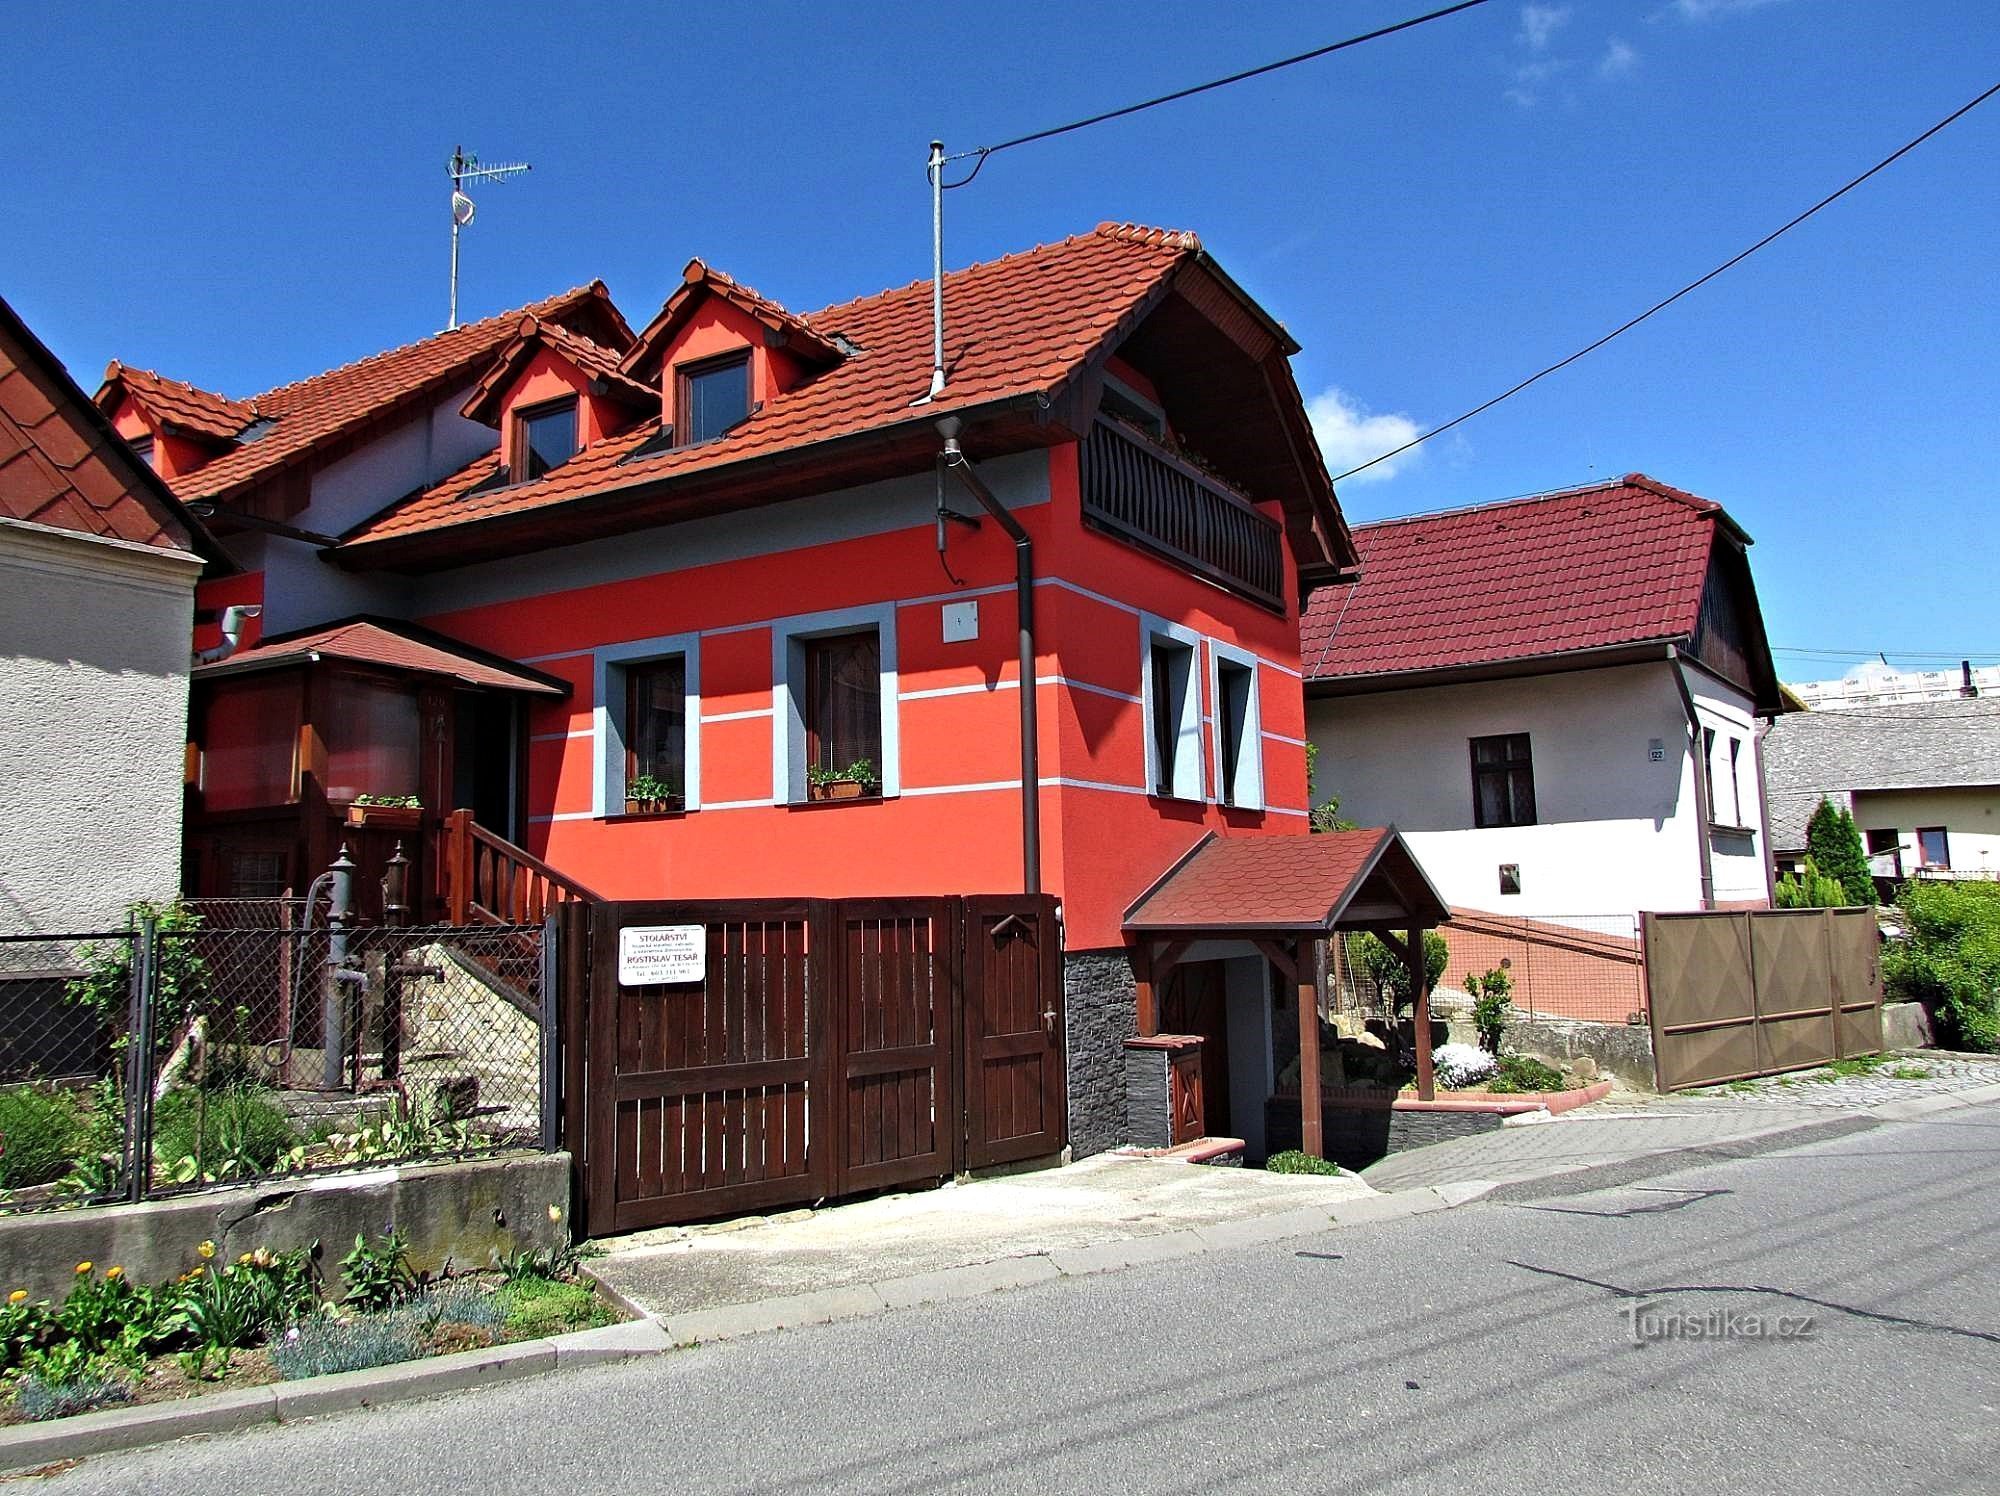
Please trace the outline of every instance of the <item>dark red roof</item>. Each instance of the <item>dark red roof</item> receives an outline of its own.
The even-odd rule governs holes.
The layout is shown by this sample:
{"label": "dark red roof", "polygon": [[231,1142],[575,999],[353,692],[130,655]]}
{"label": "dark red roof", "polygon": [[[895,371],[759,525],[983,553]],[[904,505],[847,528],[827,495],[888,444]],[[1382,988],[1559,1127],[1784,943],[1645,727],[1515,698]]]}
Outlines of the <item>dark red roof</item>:
{"label": "dark red roof", "polygon": [[463,645],[409,625],[384,620],[352,619],[283,639],[267,641],[240,650],[221,661],[194,669],[195,679],[242,674],[303,662],[318,657],[455,679],[465,685],[518,691],[541,695],[565,695],[567,687],[541,673],[500,660]]}
{"label": "dark red roof", "polygon": [[657,409],[659,394],[625,375],[620,367],[625,341],[612,348],[529,313],[520,319],[516,336],[504,346],[460,410],[469,419],[493,425],[498,419],[501,399],[521,371],[541,349],[551,350],[623,400]]}
{"label": "dark red roof", "polygon": [[661,310],[640,334],[624,359],[624,369],[635,377],[646,381],[658,373],[658,355],[674,332],[708,295],[718,296],[763,325],[793,351],[809,361],[822,364],[838,362],[844,354],[838,344],[803,317],[793,313],[779,303],[695,257],[683,269],[683,283],[664,303]]}
{"label": "dark red roof", "polygon": [[[830,441],[912,420],[912,402],[928,390],[932,356],[930,283],[913,284],[797,318],[819,338],[843,337],[855,351],[805,384],[769,402],[718,440],[631,457],[659,428],[656,420],[591,447],[538,481],[475,491],[497,471],[498,456],[486,456],[432,488],[398,504],[346,537],[350,545],[400,538],[505,514],[529,513],[589,495]],[[1092,354],[1133,325],[1176,269],[1202,252],[1193,234],[1106,223],[1092,232],[946,275],[948,382],[944,396],[914,413],[929,419],[1014,397],[1046,392],[1061,384]]]}
{"label": "dark red roof", "polygon": [[1440,923],[1449,912],[1392,827],[1304,835],[1208,836],[1126,911],[1123,928],[1133,932],[1269,931],[1294,932],[1331,929],[1358,895],[1395,903],[1421,925]]}
{"label": "dark red roof", "polygon": [[215,553],[213,543],[152,472],[113,430],[63,368],[4,301],[0,299],[0,514],[19,520],[149,546]]}
{"label": "dark red roof", "polygon": [[231,441],[259,416],[254,403],[234,400],[148,370],[127,367],[115,360],[107,367],[98,399],[99,406],[108,413],[116,398],[106,392],[120,390],[156,422],[195,436],[219,442]]}
{"label": "dark red roof", "polygon": [[1464,510],[1377,522],[1353,530],[1361,558],[1359,583],[1319,589],[1302,621],[1302,655],[1309,681],[1430,671],[1691,637],[1696,629],[1716,524],[1735,528],[1720,506],[1635,472],[1617,480]]}
{"label": "dark red roof", "polygon": [[[170,480],[173,490],[185,499],[219,499],[263,480],[345,434],[421,398],[472,381],[517,334],[524,315],[553,320],[589,316],[628,333],[602,282],[594,282],[538,303],[437,334],[235,403],[175,381],[161,381],[205,399],[252,410],[257,418],[273,422],[267,431],[198,469]],[[115,403],[120,386],[108,382],[99,392],[99,405],[107,409]],[[114,363],[109,372],[129,377],[131,372]]]}

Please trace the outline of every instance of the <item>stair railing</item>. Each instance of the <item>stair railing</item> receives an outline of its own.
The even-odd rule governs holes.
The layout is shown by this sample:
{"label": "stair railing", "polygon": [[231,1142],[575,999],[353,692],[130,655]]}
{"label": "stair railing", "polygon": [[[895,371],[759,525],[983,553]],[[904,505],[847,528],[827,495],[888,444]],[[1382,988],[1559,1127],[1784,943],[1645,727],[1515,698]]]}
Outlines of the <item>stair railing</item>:
{"label": "stair railing", "polygon": [[444,818],[440,865],[447,920],[453,924],[525,925],[541,923],[553,909],[572,902],[602,902],[601,895],[477,824],[470,809],[455,809]]}

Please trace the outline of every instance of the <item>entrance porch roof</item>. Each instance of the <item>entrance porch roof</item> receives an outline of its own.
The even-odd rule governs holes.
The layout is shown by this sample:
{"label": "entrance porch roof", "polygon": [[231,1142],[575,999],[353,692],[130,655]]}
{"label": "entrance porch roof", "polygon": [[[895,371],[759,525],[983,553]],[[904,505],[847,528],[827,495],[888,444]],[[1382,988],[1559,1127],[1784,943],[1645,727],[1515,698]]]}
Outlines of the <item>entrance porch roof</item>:
{"label": "entrance porch roof", "polygon": [[1211,831],[1125,910],[1123,929],[1133,936],[1324,935],[1347,929],[1432,927],[1448,919],[1449,910],[1394,826],[1323,834],[1222,837]]}

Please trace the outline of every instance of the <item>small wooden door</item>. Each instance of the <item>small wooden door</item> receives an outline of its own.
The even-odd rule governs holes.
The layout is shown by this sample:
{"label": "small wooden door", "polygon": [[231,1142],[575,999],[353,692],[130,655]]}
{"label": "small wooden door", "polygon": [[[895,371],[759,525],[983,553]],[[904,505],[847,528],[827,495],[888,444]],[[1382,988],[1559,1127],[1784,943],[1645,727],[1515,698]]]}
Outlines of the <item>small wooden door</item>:
{"label": "small wooden door", "polygon": [[1185,963],[1171,972],[1162,1011],[1162,1031],[1202,1037],[1202,1090],[1207,1130],[1212,1136],[1231,1127],[1227,1009],[1225,967],[1219,960]]}
{"label": "small wooden door", "polygon": [[1059,1152],[1066,1139],[1063,990],[1052,901],[1043,896],[966,898],[963,934],[965,1166],[978,1168],[1048,1156]]}

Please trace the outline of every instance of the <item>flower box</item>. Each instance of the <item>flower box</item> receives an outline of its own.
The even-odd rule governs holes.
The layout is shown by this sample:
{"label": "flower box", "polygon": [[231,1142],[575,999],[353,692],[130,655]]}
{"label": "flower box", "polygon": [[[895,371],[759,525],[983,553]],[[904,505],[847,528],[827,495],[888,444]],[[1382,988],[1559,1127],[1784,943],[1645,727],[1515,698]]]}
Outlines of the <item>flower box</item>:
{"label": "flower box", "polygon": [[867,791],[867,785],[860,779],[842,778],[809,784],[809,798],[814,801],[833,800],[849,800],[861,798]]}
{"label": "flower box", "polygon": [[365,827],[387,830],[414,830],[420,827],[423,811],[421,806],[391,806],[354,803],[346,807],[345,822],[350,827]]}
{"label": "flower box", "polygon": [[684,799],[680,795],[654,798],[639,798],[629,797],[624,801],[626,815],[634,816],[678,814],[684,810]]}

